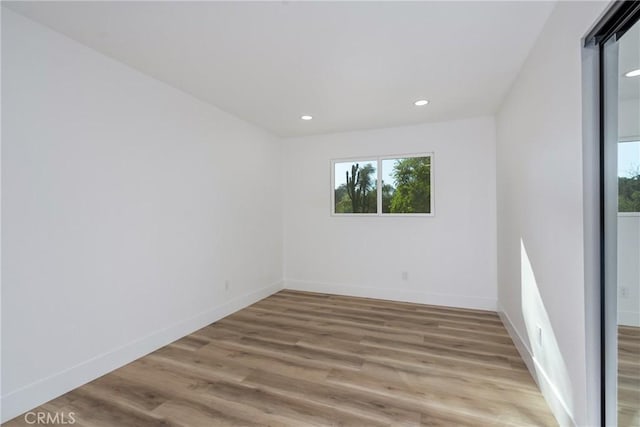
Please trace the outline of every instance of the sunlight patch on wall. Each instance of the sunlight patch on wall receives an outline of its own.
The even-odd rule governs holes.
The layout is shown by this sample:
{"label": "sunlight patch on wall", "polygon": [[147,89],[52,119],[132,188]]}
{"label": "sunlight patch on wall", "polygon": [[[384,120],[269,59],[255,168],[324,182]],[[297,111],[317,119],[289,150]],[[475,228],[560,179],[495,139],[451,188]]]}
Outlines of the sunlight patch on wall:
{"label": "sunlight patch on wall", "polygon": [[[521,238],[521,297],[522,311],[525,323],[530,352],[533,359],[539,386],[546,397],[550,393],[555,394],[564,406],[564,410],[573,418],[573,395],[567,366],[561,352],[541,296],[531,262],[527,253],[523,240]],[[554,414],[559,413],[554,410]]]}

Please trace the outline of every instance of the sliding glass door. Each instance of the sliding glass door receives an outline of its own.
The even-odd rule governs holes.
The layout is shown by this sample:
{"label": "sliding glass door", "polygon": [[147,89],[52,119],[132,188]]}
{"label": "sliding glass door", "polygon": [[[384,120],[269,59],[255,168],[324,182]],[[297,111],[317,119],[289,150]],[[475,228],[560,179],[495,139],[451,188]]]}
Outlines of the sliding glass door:
{"label": "sliding glass door", "polygon": [[601,205],[603,240],[602,252],[603,306],[603,353],[605,425],[623,427],[640,426],[640,22],[634,19],[622,30],[615,31],[601,46],[601,106],[602,110],[601,155]]}

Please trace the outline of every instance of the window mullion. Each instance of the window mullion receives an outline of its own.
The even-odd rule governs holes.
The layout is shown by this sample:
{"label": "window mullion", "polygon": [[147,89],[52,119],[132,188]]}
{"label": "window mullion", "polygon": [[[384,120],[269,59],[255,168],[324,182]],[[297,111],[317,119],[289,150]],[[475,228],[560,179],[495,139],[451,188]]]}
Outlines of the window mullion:
{"label": "window mullion", "polygon": [[377,159],[377,176],[378,174],[377,183],[377,215],[380,216],[383,214],[382,209],[382,160],[379,156]]}

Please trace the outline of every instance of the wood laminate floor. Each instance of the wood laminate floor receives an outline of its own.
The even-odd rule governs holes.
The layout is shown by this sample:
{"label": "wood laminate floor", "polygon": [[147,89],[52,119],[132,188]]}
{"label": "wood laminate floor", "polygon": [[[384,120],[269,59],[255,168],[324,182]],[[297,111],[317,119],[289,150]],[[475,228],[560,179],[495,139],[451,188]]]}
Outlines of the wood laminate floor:
{"label": "wood laminate floor", "polygon": [[618,423],[619,427],[640,427],[640,327],[620,326],[618,328]]}
{"label": "wood laminate floor", "polygon": [[[75,426],[106,426],[110,427],[263,425],[282,426],[330,425],[377,426],[549,426],[557,424],[496,313],[292,291],[282,291],[43,405],[33,412],[74,413]],[[28,425],[21,415],[5,425],[10,427]]]}

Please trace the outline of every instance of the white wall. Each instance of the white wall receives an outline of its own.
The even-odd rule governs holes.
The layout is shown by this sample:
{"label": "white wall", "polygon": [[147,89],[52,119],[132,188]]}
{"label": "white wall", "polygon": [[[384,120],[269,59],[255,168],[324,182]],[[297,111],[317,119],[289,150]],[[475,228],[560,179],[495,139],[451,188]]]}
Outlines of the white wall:
{"label": "white wall", "polygon": [[[2,267],[2,421],[119,366],[279,289],[282,276],[280,145],[274,137],[242,121],[129,68],[3,8],[2,25]],[[230,280],[230,289],[225,291],[224,280]]]}
{"label": "white wall", "polygon": [[[433,124],[288,139],[284,140],[283,177],[284,181],[285,287],[296,289],[495,310],[496,290],[495,156],[495,126],[493,118],[478,118]],[[433,152],[435,217],[394,218],[384,217],[331,217],[331,159],[359,156],[386,155]],[[408,272],[408,280],[402,280],[402,271]]]}
{"label": "white wall", "polygon": [[[640,213],[619,213],[618,218],[618,235],[617,244],[618,266],[617,272],[618,284],[618,295],[617,308],[619,325],[640,326]],[[619,99],[618,112],[619,117],[618,134],[620,141],[640,141],[640,102],[637,98]]]}
{"label": "white wall", "polygon": [[624,99],[619,101],[618,112],[619,116],[618,120],[619,124],[619,134],[618,134],[620,141],[636,141],[640,140],[640,120],[637,118],[640,117],[640,100],[636,99]]}
{"label": "white wall", "polygon": [[618,247],[617,251],[618,257],[618,324],[640,327],[640,213],[620,213],[618,216]]}
{"label": "white wall", "polygon": [[[497,116],[498,298],[503,317],[538,381],[543,393],[561,424],[598,425],[596,402],[588,402],[594,395],[589,378],[597,376],[596,364],[590,362],[591,352],[587,352],[588,341],[586,328],[584,256],[582,154],[581,39],[607,5],[602,2],[559,2],[555,8],[505,100]],[[539,326],[542,330],[541,343],[538,336]]]}

